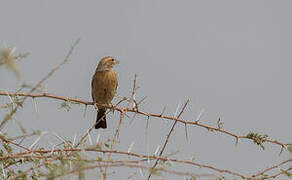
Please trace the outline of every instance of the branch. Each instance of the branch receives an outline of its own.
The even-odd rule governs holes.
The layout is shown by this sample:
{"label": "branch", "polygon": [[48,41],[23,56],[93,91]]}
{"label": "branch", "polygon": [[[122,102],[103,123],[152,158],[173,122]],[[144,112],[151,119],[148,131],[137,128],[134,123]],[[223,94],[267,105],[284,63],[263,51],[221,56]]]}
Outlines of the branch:
{"label": "branch", "polygon": [[[56,71],[62,66],[69,60],[69,58],[73,52],[74,49],[77,44],[79,43],[80,39],[77,39],[75,43],[72,46],[62,62],[54,68],[44,77],[30,90],[28,94],[32,93],[33,92],[45,81],[54,74],[55,70]],[[14,108],[12,110],[3,120],[0,124],[0,130],[2,130],[4,126],[8,121],[17,111],[20,106],[21,108],[23,104],[27,97],[26,95],[21,102],[17,104],[18,105]]]}
{"label": "branch", "polygon": [[[247,139],[254,140],[249,137],[245,135],[238,135],[229,131],[225,130],[221,128],[209,126],[209,125],[201,123],[198,121],[190,121],[175,117],[171,116],[166,116],[161,114],[149,113],[141,111],[136,108],[124,108],[116,106],[96,103],[96,105],[107,108],[116,110],[120,112],[124,112],[125,113],[130,112],[142,115],[148,117],[153,117],[161,119],[177,121],[183,124],[187,124],[204,128],[208,130],[214,131],[234,137],[237,141],[240,139]],[[16,93],[0,91],[0,96],[24,96],[36,98],[40,98],[44,97],[47,98],[51,98],[60,100],[73,102],[82,104],[87,105],[94,105],[94,102],[92,102],[81,100],[75,98],[71,98],[53,95],[52,94],[44,93],[39,94],[21,93],[22,92]],[[292,143],[283,143],[276,140],[269,139],[265,139],[264,143],[265,142],[278,145],[284,148],[290,145],[292,145]]]}
{"label": "branch", "polygon": [[[51,177],[55,179],[56,178],[71,174],[86,170],[88,170],[97,168],[108,167],[106,166],[115,167],[126,167],[133,168],[146,169],[151,170],[152,168],[152,167],[140,165],[131,164],[127,163],[116,163],[118,164],[110,163],[112,164],[108,163],[107,164],[103,164],[95,165],[91,166],[83,167],[70,171],[69,171],[64,174],[62,174],[57,176]],[[211,174],[198,174],[187,172],[177,171],[173,170],[169,170],[162,168],[157,168],[156,167],[155,172],[159,172],[159,171],[182,176],[186,176],[201,177],[216,177],[215,175]]]}
{"label": "branch", "polygon": [[[170,136],[173,131],[175,126],[178,121],[175,121],[172,126],[163,145],[163,146],[159,154],[159,157],[162,156],[163,153],[169,140]],[[185,103],[182,109],[177,117],[178,119],[181,116],[184,111],[186,107],[189,102],[189,98]],[[159,159],[157,159],[152,168],[153,170],[156,167],[159,161]],[[152,174],[150,172],[147,179],[149,180]]]}
{"label": "branch", "polygon": [[289,162],[292,162],[292,158],[287,160],[286,160],[280,163],[267,168],[251,176],[251,177],[255,177],[260,176],[269,171],[280,167],[281,166]]}
{"label": "branch", "polygon": [[[120,111],[121,113],[120,117],[120,121],[115,133],[113,140],[113,142],[110,147],[110,150],[113,151],[113,147],[116,142],[117,138],[119,134],[121,125],[127,111]],[[137,88],[136,85],[136,75],[135,73],[133,87],[132,91],[131,96],[127,105],[127,108],[130,107],[131,104],[134,98],[136,89]],[[103,179],[106,180],[108,170],[109,166],[106,166],[105,171],[105,173],[103,173]],[[111,152],[108,157],[109,160],[111,157]]]}
{"label": "branch", "polygon": [[[219,173],[224,173],[236,176],[243,178],[247,177],[243,175],[236,172],[233,172],[229,170],[217,168],[212,166],[199,163],[191,161],[169,158],[157,156],[152,156],[141,154],[134,153],[130,152],[126,152],[114,150],[103,150],[95,148],[83,148],[85,149],[78,148],[80,149],[72,148],[67,148],[65,149],[44,150],[32,150],[15,154],[13,155],[4,156],[0,157],[0,160],[3,161],[10,158],[14,159],[19,158],[43,158],[43,154],[48,153],[69,152],[98,152],[103,153],[118,154],[141,158],[144,160],[150,159],[151,160],[159,160],[167,162],[169,161],[178,163],[191,165],[196,167],[209,169],[215,171]],[[56,157],[56,155],[52,155],[50,156]],[[110,161],[105,161],[108,162],[112,162]],[[39,153],[41,156],[38,155]]]}
{"label": "branch", "polygon": [[289,178],[291,175],[291,173],[287,172],[291,170],[292,170],[292,167],[290,167],[284,170],[281,169],[280,172],[275,174],[271,176],[268,176],[260,178],[260,180],[270,179],[274,179],[283,174],[290,174]]}

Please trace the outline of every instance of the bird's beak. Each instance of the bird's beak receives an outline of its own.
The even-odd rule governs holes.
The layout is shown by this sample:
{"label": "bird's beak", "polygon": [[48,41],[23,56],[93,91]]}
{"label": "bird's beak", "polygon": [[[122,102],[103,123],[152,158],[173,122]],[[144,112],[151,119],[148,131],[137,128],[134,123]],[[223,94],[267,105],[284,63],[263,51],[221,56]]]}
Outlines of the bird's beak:
{"label": "bird's beak", "polygon": [[119,64],[121,62],[119,61],[117,59],[115,64]]}

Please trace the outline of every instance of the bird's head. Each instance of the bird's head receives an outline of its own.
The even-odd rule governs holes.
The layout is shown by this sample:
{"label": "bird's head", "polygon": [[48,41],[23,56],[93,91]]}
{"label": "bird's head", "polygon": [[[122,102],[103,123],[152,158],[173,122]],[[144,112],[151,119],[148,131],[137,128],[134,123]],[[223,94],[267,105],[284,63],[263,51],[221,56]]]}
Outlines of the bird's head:
{"label": "bird's head", "polygon": [[97,70],[98,71],[106,71],[112,69],[114,65],[118,64],[119,62],[119,61],[112,57],[105,57],[101,59],[98,65]]}

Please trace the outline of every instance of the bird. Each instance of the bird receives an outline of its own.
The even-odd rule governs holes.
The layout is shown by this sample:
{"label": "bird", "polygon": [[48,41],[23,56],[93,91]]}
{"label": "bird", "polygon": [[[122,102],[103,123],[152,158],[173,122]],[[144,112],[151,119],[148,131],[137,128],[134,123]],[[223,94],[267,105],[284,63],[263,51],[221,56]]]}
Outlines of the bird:
{"label": "bird", "polygon": [[[95,72],[92,78],[91,86],[92,92],[92,98],[94,103],[110,105],[113,98],[116,92],[118,84],[118,78],[116,73],[113,69],[114,66],[119,63],[119,61],[113,57],[107,56],[108,57],[103,57],[99,62]],[[106,110],[107,108],[97,106],[98,110],[97,115],[95,126],[95,129],[103,128],[103,129],[107,128],[106,117]]]}

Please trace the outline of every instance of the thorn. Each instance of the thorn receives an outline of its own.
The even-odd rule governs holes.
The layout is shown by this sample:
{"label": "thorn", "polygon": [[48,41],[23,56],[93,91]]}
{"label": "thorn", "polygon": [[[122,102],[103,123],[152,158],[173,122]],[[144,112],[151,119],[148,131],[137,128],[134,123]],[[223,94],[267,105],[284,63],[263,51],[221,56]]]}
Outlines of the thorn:
{"label": "thorn", "polygon": [[96,144],[100,143],[99,142],[100,136],[100,134],[97,135]]}
{"label": "thorn", "polygon": [[89,130],[87,131],[89,143],[92,147],[93,144],[91,136]]}
{"label": "thorn", "polygon": [[157,146],[156,151],[155,149],[154,155],[157,156],[160,148],[160,146]]}
{"label": "thorn", "polygon": [[83,117],[86,118],[87,105],[86,103],[84,109]]}
{"label": "thorn", "polygon": [[137,106],[135,94],[134,93],[132,98],[133,100],[132,108],[135,109]]}
{"label": "thorn", "polygon": [[31,150],[37,143],[41,138],[43,135],[47,134],[47,132],[41,132],[41,133],[35,141],[30,145],[29,149]]}
{"label": "thorn", "polygon": [[[143,177],[144,179],[145,176],[143,172],[143,169],[141,168],[139,168],[139,170],[141,177]],[[140,166],[140,163],[139,164]]]}
{"label": "thorn", "polygon": [[188,136],[187,125],[185,122],[185,129],[186,141],[189,142]]}
{"label": "thorn", "polygon": [[137,103],[138,105],[142,103],[147,97],[148,96],[145,96],[141,99],[143,100],[141,100]]}
{"label": "thorn", "polygon": [[146,125],[146,130],[150,129],[149,128],[149,122],[150,116],[147,116]]}
{"label": "thorn", "polygon": [[64,143],[67,144],[68,144],[65,139],[61,137],[54,132],[52,134],[55,136]]}
{"label": "thorn", "polygon": [[239,141],[239,138],[237,136],[236,139],[235,146],[237,146]]}
{"label": "thorn", "polygon": [[130,153],[131,150],[134,144],[134,142],[132,142],[129,147],[127,152]]}
{"label": "thorn", "polygon": [[75,145],[77,134],[75,134],[74,137],[72,145],[73,148]]}
{"label": "thorn", "polygon": [[195,122],[199,122],[201,118],[201,117],[205,111],[204,107],[200,112],[198,116],[197,117]]}
{"label": "thorn", "polygon": [[37,105],[35,99],[36,98],[32,98],[32,101],[36,114],[38,114]]}
{"label": "thorn", "polygon": [[161,117],[163,115],[166,109],[166,105],[165,104],[160,115]]}
{"label": "thorn", "polygon": [[178,112],[179,106],[180,108],[180,102],[177,106],[176,110],[174,114],[174,117],[176,117]]}

